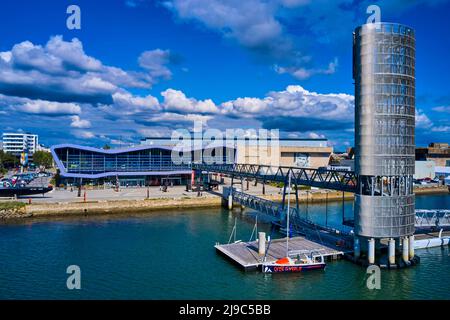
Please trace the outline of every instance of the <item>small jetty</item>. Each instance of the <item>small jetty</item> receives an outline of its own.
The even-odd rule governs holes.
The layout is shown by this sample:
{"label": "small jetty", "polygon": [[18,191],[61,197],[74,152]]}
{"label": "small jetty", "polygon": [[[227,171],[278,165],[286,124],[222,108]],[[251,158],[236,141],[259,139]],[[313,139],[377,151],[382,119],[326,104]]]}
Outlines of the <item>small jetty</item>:
{"label": "small jetty", "polygon": [[[258,269],[262,264],[264,257],[258,253],[258,241],[252,241],[250,242],[238,242],[227,244],[216,244],[215,247],[218,252],[230,259],[246,271],[251,270]],[[330,259],[336,259],[340,256],[344,255],[346,249],[328,244],[321,244],[309,240],[301,236],[297,236],[289,239],[289,246],[291,250],[297,250],[320,251],[323,256]],[[270,245],[267,249],[266,258],[266,262],[273,262],[277,260],[281,257],[285,256],[286,252],[286,239],[272,239]]]}

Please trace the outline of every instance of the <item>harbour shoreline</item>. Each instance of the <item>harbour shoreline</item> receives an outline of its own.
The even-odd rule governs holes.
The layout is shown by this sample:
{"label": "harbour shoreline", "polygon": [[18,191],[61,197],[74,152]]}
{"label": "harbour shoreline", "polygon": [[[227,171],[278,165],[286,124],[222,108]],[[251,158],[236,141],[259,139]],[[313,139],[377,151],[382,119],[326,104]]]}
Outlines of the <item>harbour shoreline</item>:
{"label": "harbour shoreline", "polygon": [[[222,198],[219,196],[205,196],[197,197],[194,192],[191,196],[179,197],[180,198],[167,197],[148,199],[126,200],[98,200],[71,202],[43,202],[27,204],[18,208],[0,210],[0,220],[46,217],[53,217],[84,215],[118,214],[180,209],[211,208],[216,208],[222,206]],[[337,191],[313,190],[299,195],[299,203],[319,203],[330,202],[349,201],[354,199],[354,194],[350,193],[344,193]],[[447,186],[442,187],[433,187],[419,188],[415,189],[416,195],[424,195],[448,193]],[[281,202],[283,197],[277,193],[277,195],[259,196],[272,201]],[[291,203],[296,200],[291,198]]]}
{"label": "harbour shoreline", "polygon": [[[113,214],[136,213],[154,211],[184,209],[209,208],[219,208],[222,204],[222,198],[218,196],[197,197],[193,195],[190,197],[149,199],[135,200],[110,200],[52,203],[39,203],[27,204],[24,211],[18,216],[13,216],[10,218],[30,218],[56,216],[91,215]],[[309,193],[307,197],[303,195],[299,196],[300,203],[318,203],[326,201],[326,193]],[[342,192],[328,192],[328,201],[331,202],[342,200]],[[274,195],[270,196],[261,196],[272,201],[282,201],[282,195]],[[349,193],[344,193],[344,199],[348,201],[353,199],[353,194]]]}

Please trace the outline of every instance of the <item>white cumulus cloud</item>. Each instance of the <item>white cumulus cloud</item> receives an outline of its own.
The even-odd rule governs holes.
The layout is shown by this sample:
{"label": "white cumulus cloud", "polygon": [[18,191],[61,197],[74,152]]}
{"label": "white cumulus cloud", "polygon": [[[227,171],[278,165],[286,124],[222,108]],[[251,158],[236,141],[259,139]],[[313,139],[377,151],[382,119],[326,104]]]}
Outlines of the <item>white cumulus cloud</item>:
{"label": "white cumulus cloud", "polygon": [[40,100],[33,100],[25,103],[21,105],[16,106],[15,108],[20,111],[33,114],[50,115],[70,115],[77,114],[81,113],[81,109],[79,105],[72,103],[62,103]]}
{"label": "white cumulus cloud", "polygon": [[146,51],[141,54],[138,60],[141,67],[148,70],[153,77],[168,79],[173,75],[167,66],[170,62],[171,58],[170,50],[166,50],[156,49],[151,51]]}
{"label": "white cumulus cloud", "polygon": [[91,122],[88,120],[84,120],[82,119],[78,116],[72,116],[71,119],[72,121],[70,126],[74,128],[86,129],[91,127]]}
{"label": "white cumulus cloud", "polygon": [[335,120],[345,120],[353,117],[354,107],[354,96],[345,94],[321,94],[307,90],[300,86],[296,85],[292,85],[281,91],[270,92],[265,98],[239,98],[222,104],[227,112],[236,116],[251,117],[267,117],[282,116],[295,118],[306,117]]}
{"label": "white cumulus cloud", "polygon": [[159,49],[144,52],[137,62],[142,66],[138,71],[127,71],[115,66],[106,66],[99,60],[86,54],[81,41],[75,38],[70,41],[65,41],[62,36],[54,36],[44,45],[34,44],[29,41],[24,41],[13,46],[11,50],[0,53],[0,93],[5,95],[61,102],[69,102],[99,104],[112,104],[112,94],[126,88],[151,88],[153,84],[162,79],[170,78],[171,73],[166,65],[170,62],[170,55],[168,51]]}
{"label": "white cumulus cloud", "polygon": [[76,137],[82,139],[91,139],[96,137],[96,136],[93,132],[89,131],[81,130],[76,130],[71,133]]}
{"label": "white cumulus cloud", "polygon": [[419,109],[416,109],[415,116],[415,120],[416,128],[423,129],[429,128],[433,126],[433,123],[425,113],[423,113],[423,111]]}
{"label": "white cumulus cloud", "polygon": [[433,110],[437,112],[448,113],[450,113],[450,106],[436,106],[438,107],[434,107]]}
{"label": "white cumulus cloud", "polygon": [[188,98],[182,91],[171,89],[167,89],[161,93],[164,99],[162,105],[164,110],[168,111],[172,111],[184,113],[215,113],[220,112],[214,102],[210,99],[203,100],[199,100],[192,98]]}

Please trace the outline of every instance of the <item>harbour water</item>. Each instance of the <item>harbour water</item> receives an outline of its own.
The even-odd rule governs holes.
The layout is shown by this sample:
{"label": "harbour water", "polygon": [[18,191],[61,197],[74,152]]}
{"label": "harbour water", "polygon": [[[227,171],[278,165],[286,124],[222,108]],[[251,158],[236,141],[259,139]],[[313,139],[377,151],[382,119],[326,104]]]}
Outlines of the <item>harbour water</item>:
{"label": "harbour water", "polygon": [[[296,274],[268,275],[257,272],[244,272],[216,253],[213,247],[216,242],[227,242],[234,224],[234,218],[237,217],[237,238],[247,241],[251,234],[255,219],[255,213],[250,211],[241,212],[216,208],[204,210],[186,210],[155,212],[145,214],[27,220],[0,225],[0,299],[334,299],[450,299],[450,290],[445,284],[450,282],[450,262],[449,247],[416,251],[422,262],[414,268],[381,272],[381,290],[369,290],[366,285],[367,275],[364,269],[344,260],[329,262],[325,271]],[[450,208],[450,195],[416,196],[416,208]],[[81,269],[81,290],[68,290],[66,286],[66,268],[70,265],[78,265]],[[303,204],[302,211],[310,218],[325,224],[325,204],[315,205],[309,204],[307,212]],[[328,224],[338,226],[342,218],[343,211],[340,203],[328,204]],[[344,212],[347,217],[352,215],[352,202],[345,202]],[[270,233],[270,224],[259,223],[259,229]]]}

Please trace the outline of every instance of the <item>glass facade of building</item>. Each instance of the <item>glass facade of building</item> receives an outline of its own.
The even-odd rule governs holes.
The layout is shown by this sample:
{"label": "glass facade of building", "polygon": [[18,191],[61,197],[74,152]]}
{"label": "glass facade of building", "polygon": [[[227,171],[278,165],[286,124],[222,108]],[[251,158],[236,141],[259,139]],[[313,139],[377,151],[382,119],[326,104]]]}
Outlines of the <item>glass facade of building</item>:
{"label": "glass facade of building", "polygon": [[116,174],[134,172],[159,172],[181,170],[190,170],[189,165],[185,164],[174,164],[171,159],[171,150],[158,148],[152,148],[141,150],[132,150],[120,153],[106,153],[67,147],[55,149],[55,153],[63,166],[66,173],[71,174],[96,175],[97,174],[112,173]]}
{"label": "glass facade of building", "polygon": [[415,37],[413,29],[402,25],[390,23],[377,23],[360,26],[354,31],[353,52],[353,75],[355,82],[355,170],[359,177],[359,189],[355,201],[355,233],[362,236],[379,238],[407,236],[414,232],[414,207],[413,178],[415,163],[415,143],[414,139],[415,123]]}
{"label": "glass facade of building", "polygon": [[202,162],[216,161],[219,159],[226,160],[230,150],[224,148],[221,155],[213,149],[190,151],[177,150],[178,158],[173,157],[174,148],[166,146],[140,146],[123,149],[116,149],[106,150],[69,144],[52,146],[51,152],[63,179],[70,183],[77,183],[82,179],[93,183],[118,182],[122,185],[132,186],[157,185],[166,182],[170,184],[183,184],[190,180],[191,174],[191,162],[202,152]]}

